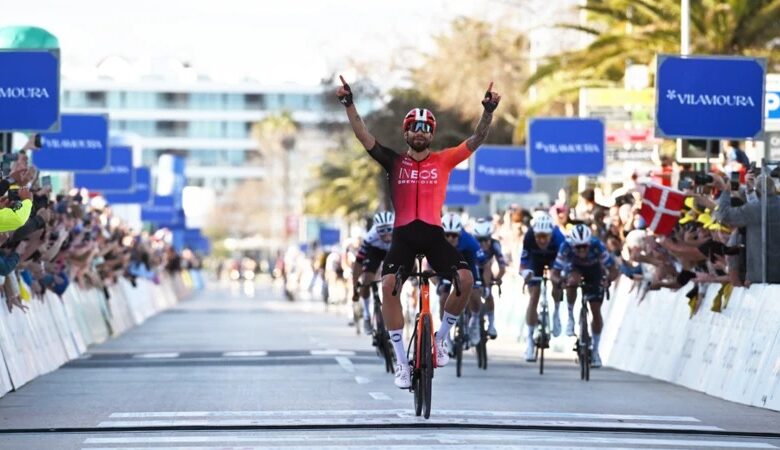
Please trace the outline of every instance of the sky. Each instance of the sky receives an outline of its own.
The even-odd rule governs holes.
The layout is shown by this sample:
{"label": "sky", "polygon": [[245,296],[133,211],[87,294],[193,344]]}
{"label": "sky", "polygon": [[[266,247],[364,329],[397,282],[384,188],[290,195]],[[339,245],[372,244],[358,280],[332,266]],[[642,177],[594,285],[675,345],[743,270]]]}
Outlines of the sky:
{"label": "sky", "polygon": [[221,74],[240,74],[268,83],[315,84],[328,73],[350,71],[350,61],[360,61],[373,68],[378,76],[393,57],[414,59],[414,52],[433,50],[432,36],[447,29],[450,21],[460,15],[493,20],[505,15],[507,9],[518,10],[511,0],[395,0],[391,1],[315,0],[250,1],[246,0],[135,0],[127,2],[100,0],[26,0],[6,3],[0,16],[0,25],[35,25],[47,29],[60,39],[64,67],[94,65],[107,56],[116,55],[132,59],[154,57],[173,57],[191,63],[197,70],[219,78]]}

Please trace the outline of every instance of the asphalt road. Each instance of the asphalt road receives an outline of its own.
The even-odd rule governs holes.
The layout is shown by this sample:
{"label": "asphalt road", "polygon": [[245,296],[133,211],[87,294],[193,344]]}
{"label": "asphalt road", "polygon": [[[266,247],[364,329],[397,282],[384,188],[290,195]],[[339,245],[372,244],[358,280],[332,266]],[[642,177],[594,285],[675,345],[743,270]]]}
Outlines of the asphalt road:
{"label": "asphalt road", "polygon": [[[549,362],[545,374],[540,376],[536,365],[521,361],[522,345],[500,338],[489,343],[490,364],[487,371],[478,370],[472,353],[467,355],[463,378],[456,378],[454,366],[437,369],[433,387],[433,410],[430,420],[414,417],[412,394],[395,388],[366,336],[357,336],[337,306],[326,311],[321,303],[302,299],[289,303],[268,287],[231,285],[213,287],[118,338],[90,349],[90,353],[0,399],[0,449],[119,449],[404,448],[412,445],[427,448],[780,448],[780,413],[731,403],[656,380],[606,368],[592,371],[590,382],[582,382],[572,356],[566,352]],[[569,342],[560,341],[554,347],[567,349]]]}

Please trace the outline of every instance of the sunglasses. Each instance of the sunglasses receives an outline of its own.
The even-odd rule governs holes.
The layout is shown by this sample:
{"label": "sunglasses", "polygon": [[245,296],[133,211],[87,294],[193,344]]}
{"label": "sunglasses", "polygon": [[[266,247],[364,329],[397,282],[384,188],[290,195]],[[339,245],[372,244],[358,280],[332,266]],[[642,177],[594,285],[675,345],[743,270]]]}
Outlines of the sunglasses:
{"label": "sunglasses", "polygon": [[381,234],[387,234],[392,233],[393,229],[392,227],[388,226],[386,227],[379,227],[377,228],[377,232]]}
{"label": "sunglasses", "polygon": [[410,128],[410,131],[415,132],[421,131],[425,133],[431,133],[432,131],[432,127],[429,123],[422,121],[417,121],[412,124]]}
{"label": "sunglasses", "polygon": [[541,240],[546,240],[551,238],[551,235],[547,233],[536,233],[535,232],[534,237]]}
{"label": "sunglasses", "polygon": [[477,241],[481,243],[482,242],[489,242],[490,240],[490,238],[488,237],[479,237],[481,238],[477,238]]}
{"label": "sunglasses", "polygon": [[445,237],[449,239],[456,238],[460,237],[459,236],[459,233],[445,233]]}
{"label": "sunglasses", "polygon": [[575,250],[579,251],[583,250],[587,250],[589,247],[589,245],[587,244],[583,244],[579,245],[575,245],[574,248]]}

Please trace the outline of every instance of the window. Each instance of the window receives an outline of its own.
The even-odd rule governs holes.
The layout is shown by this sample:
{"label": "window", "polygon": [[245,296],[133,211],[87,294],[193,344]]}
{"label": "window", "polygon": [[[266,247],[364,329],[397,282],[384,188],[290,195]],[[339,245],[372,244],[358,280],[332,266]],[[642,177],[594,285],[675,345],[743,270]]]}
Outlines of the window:
{"label": "window", "polygon": [[106,93],[101,91],[90,91],[86,93],[86,106],[91,107],[106,107]]}

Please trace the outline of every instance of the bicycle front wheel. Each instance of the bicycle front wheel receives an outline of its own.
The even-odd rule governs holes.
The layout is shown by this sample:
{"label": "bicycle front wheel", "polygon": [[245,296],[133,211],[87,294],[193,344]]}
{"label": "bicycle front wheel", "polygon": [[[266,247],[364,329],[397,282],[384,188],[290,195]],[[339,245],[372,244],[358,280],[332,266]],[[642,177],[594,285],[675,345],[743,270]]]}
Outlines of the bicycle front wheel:
{"label": "bicycle front wheel", "polygon": [[432,381],[434,368],[432,352],[432,344],[431,340],[432,330],[431,320],[429,315],[425,315],[423,318],[422,336],[420,341],[421,345],[421,384],[423,387],[422,391],[424,407],[423,410],[423,415],[427,420],[430,416],[432,389]]}
{"label": "bicycle front wheel", "polygon": [[462,372],[463,346],[463,341],[464,337],[462,332],[463,328],[458,324],[455,331],[455,338],[453,342],[454,346],[454,352],[456,359],[456,376],[461,378]]}

